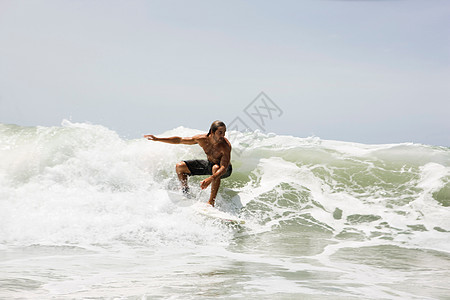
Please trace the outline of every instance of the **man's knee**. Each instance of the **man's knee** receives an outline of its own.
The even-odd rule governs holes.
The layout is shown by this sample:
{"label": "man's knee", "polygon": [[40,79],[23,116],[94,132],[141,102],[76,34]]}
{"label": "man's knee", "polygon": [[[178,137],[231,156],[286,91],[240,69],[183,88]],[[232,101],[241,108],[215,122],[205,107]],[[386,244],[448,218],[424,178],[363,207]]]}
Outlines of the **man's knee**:
{"label": "man's knee", "polygon": [[214,166],[213,164],[212,171],[213,175],[215,173],[219,170],[220,166],[216,164]]}
{"label": "man's knee", "polygon": [[176,172],[179,174],[190,174],[190,172],[185,162],[183,161],[181,161],[176,164]]}
{"label": "man's knee", "polygon": [[[217,179],[223,179],[229,177],[231,175],[232,169],[231,165],[230,164],[226,172],[219,178]],[[215,174],[220,168],[220,166],[216,164],[212,167],[212,174]]]}
{"label": "man's knee", "polygon": [[[220,166],[216,164],[212,167],[212,174],[215,174],[220,168]],[[213,180],[217,180],[219,183],[221,179],[221,177],[219,177]]]}

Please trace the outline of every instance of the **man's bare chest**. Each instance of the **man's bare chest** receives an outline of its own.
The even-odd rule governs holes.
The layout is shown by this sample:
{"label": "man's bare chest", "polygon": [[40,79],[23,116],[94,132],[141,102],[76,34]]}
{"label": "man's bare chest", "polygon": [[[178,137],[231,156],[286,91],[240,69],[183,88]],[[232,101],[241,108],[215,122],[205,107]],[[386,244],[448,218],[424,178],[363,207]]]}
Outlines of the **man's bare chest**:
{"label": "man's bare chest", "polygon": [[222,152],[220,148],[220,147],[207,143],[203,144],[205,145],[201,145],[205,153],[208,157],[212,157],[217,159],[221,157],[222,156]]}

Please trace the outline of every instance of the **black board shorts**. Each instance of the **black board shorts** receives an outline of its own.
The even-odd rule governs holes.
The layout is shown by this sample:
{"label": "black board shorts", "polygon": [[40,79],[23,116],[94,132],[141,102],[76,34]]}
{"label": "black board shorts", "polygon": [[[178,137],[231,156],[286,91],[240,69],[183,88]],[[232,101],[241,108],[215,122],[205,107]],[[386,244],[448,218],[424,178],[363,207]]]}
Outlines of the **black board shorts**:
{"label": "black board shorts", "polygon": [[[186,160],[183,162],[185,162],[191,174],[187,174],[190,175],[212,175],[212,168],[215,164],[207,160]],[[232,166],[230,163],[225,174],[220,177],[222,178],[226,178],[230,176],[232,172]]]}

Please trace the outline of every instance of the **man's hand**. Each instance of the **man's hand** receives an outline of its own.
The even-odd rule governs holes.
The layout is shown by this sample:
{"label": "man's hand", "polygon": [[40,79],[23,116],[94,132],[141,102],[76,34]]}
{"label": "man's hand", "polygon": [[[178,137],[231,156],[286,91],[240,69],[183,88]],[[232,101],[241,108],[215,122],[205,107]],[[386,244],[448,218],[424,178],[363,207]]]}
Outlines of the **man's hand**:
{"label": "man's hand", "polygon": [[144,135],[144,138],[147,138],[149,140],[157,141],[157,138],[153,135]]}
{"label": "man's hand", "polygon": [[209,186],[212,181],[212,177],[209,177],[200,182],[201,189],[205,189]]}

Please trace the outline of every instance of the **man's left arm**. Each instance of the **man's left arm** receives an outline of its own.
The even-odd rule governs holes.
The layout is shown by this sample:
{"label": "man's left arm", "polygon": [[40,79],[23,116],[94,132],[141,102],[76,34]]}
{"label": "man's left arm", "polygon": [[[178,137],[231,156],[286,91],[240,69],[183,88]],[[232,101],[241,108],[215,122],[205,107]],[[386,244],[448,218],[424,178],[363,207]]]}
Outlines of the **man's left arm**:
{"label": "man's left arm", "polygon": [[219,178],[226,173],[228,167],[230,163],[230,157],[229,153],[227,153],[223,155],[220,162],[220,167],[217,171],[217,172],[210,176],[214,179]]}
{"label": "man's left arm", "polygon": [[232,151],[226,151],[226,153],[224,153],[221,159],[220,166],[218,170],[212,175],[201,182],[201,188],[203,189],[207,188],[212,181],[214,179],[219,178],[226,172],[228,167],[230,163],[230,152]]}

